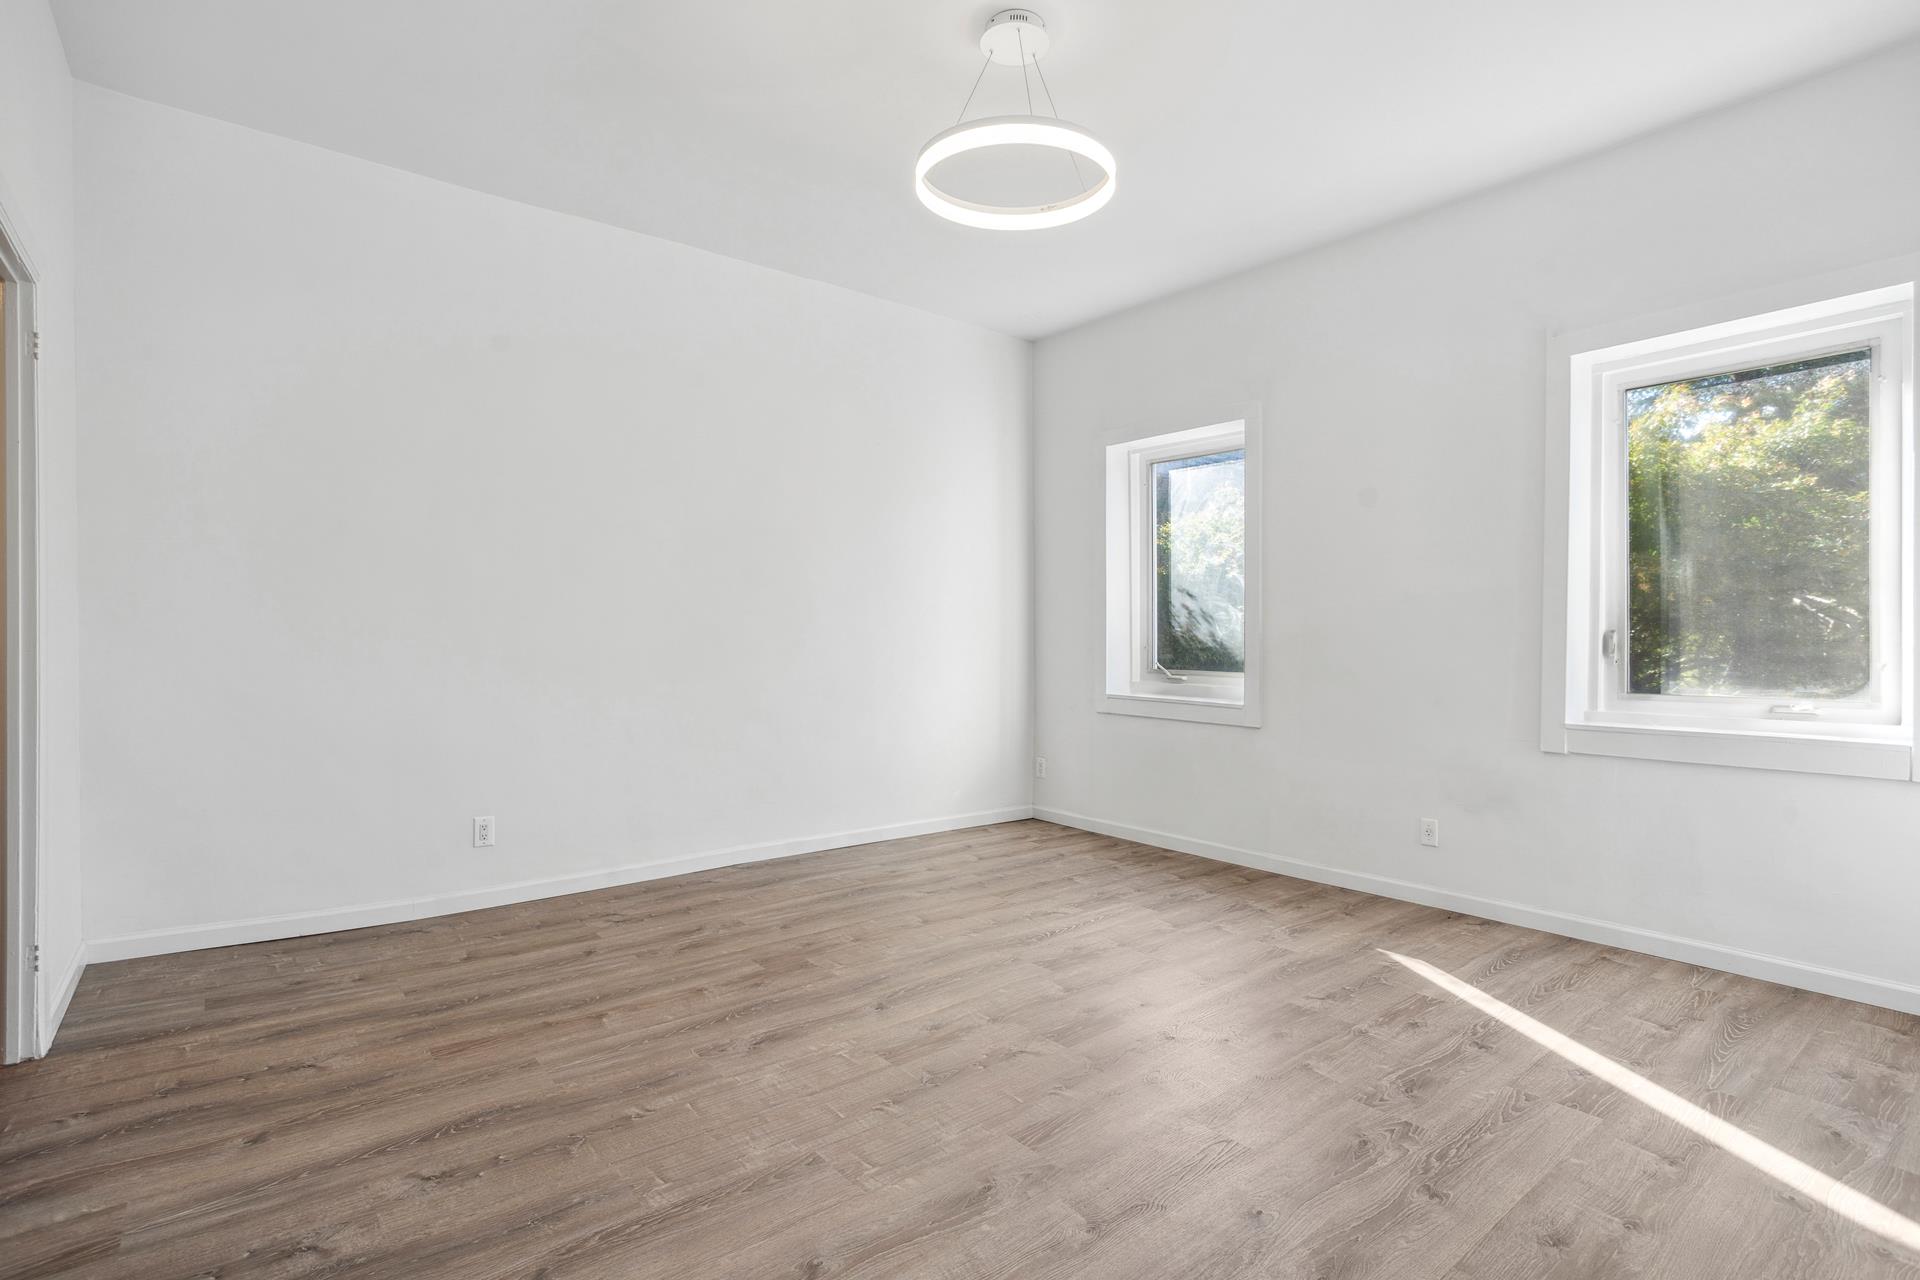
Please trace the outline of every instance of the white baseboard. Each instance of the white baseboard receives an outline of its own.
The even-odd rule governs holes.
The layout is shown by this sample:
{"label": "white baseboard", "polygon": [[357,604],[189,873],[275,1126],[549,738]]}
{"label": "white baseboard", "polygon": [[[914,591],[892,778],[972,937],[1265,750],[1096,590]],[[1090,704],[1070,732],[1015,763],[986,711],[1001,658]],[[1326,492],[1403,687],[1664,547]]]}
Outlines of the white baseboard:
{"label": "white baseboard", "polygon": [[95,963],[361,928],[510,904],[814,852],[1031,818],[1031,807],[1021,806],[726,849],[671,859],[430,896],[149,931],[89,940],[84,951],[87,963]]}
{"label": "white baseboard", "polygon": [[1920,1014],[1920,986],[1594,918],[1451,891],[1436,886],[1326,866],[1035,805],[1032,816],[1062,825],[1195,856],[1476,916],[1751,977],[1914,1014]]}
{"label": "white baseboard", "polygon": [[83,943],[75,948],[65,973],[51,990],[51,1000],[43,1011],[42,1025],[39,1029],[39,1054],[43,1056],[51,1050],[56,1035],[74,995],[87,963],[88,953],[87,946]]}

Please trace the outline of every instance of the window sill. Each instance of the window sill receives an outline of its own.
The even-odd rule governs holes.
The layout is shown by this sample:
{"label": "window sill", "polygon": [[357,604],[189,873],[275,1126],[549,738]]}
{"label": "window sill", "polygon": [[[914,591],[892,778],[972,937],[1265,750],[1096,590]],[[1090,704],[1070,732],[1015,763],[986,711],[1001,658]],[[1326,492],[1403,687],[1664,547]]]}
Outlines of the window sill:
{"label": "window sill", "polygon": [[1203,698],[1187,695],[1126,694],[1105,693],[1096,701],[1096,710],[1102,713],[1256,728],[1260,725],[1258,711],[1242,702]]}
{"label": "window sill", "polygon": [[1773,733],[1582,723],[1566,723],[1560,750],[1566,753],[1911,781],[1914,774],[1914,744],[1903,738],[1839,738],[1788,732]]}

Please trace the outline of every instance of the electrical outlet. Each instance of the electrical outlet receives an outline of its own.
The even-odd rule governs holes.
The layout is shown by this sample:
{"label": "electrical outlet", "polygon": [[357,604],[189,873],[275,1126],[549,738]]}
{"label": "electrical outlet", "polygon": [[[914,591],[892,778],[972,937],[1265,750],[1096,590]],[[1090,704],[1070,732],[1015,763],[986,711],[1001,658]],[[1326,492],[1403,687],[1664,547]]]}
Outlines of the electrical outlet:
{"label": "electrical outlet", "polygon": [[495,818],[491,816],[477,816],[472,819],[472,843],[475,848],[494,847],[496,840],[496,825]]}
{"label": "electrical outlet", "polygon": [[1034,763],[1034,777],[1037,779],[1045,779],[1047,776],[1047,759],[1043,756],[1036,756]]}
{"label": "electrical outlet", "polygon": [[1440,847],[1440,833],[1438,820],[1434,818],[1421,818],[1420,823],[1420,842],[1423,846]]}

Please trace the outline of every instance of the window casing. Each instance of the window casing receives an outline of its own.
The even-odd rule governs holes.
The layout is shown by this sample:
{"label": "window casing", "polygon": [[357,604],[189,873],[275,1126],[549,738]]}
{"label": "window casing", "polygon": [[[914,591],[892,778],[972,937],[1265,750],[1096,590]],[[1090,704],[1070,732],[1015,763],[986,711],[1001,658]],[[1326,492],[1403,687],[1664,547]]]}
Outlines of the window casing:
{"label": "window casing", "polygon": [[1248,726],[1259,723],[1259,427],[1257,410],[1247,407],[1206,426],[1117,443],[1107,448],[1107,664],[1100,709],[1114,713]]}
{"label": "window casing", "polygon": [[1564,653],[1547,657],[1564,663],[1560,713],[1543,724],[1543,745],[1552,750],[1905,778],[1913,775],[1911,624],[1913,290],[1904,285],[1571,355]]}

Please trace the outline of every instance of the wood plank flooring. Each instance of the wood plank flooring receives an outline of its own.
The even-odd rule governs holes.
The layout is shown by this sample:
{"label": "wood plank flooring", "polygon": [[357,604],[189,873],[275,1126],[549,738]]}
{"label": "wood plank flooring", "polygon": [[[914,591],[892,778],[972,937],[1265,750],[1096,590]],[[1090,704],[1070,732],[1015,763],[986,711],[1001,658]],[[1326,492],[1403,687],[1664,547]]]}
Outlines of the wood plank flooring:
{"label": "wood plank flooring", "polygon": [[1007,1277],[1582,1278],[1920,1277],[1920,1256],[1840,1217],[1400,965],[1383,948],[1428,962],[1906,1215],[1920,1220],[1920,1018],[1467,917],[1162,852],[1033,821],[792,858],[411,924],[98,966],[88,970],[52,1056],[0,1074],[0,1277],[270,1278]]}

